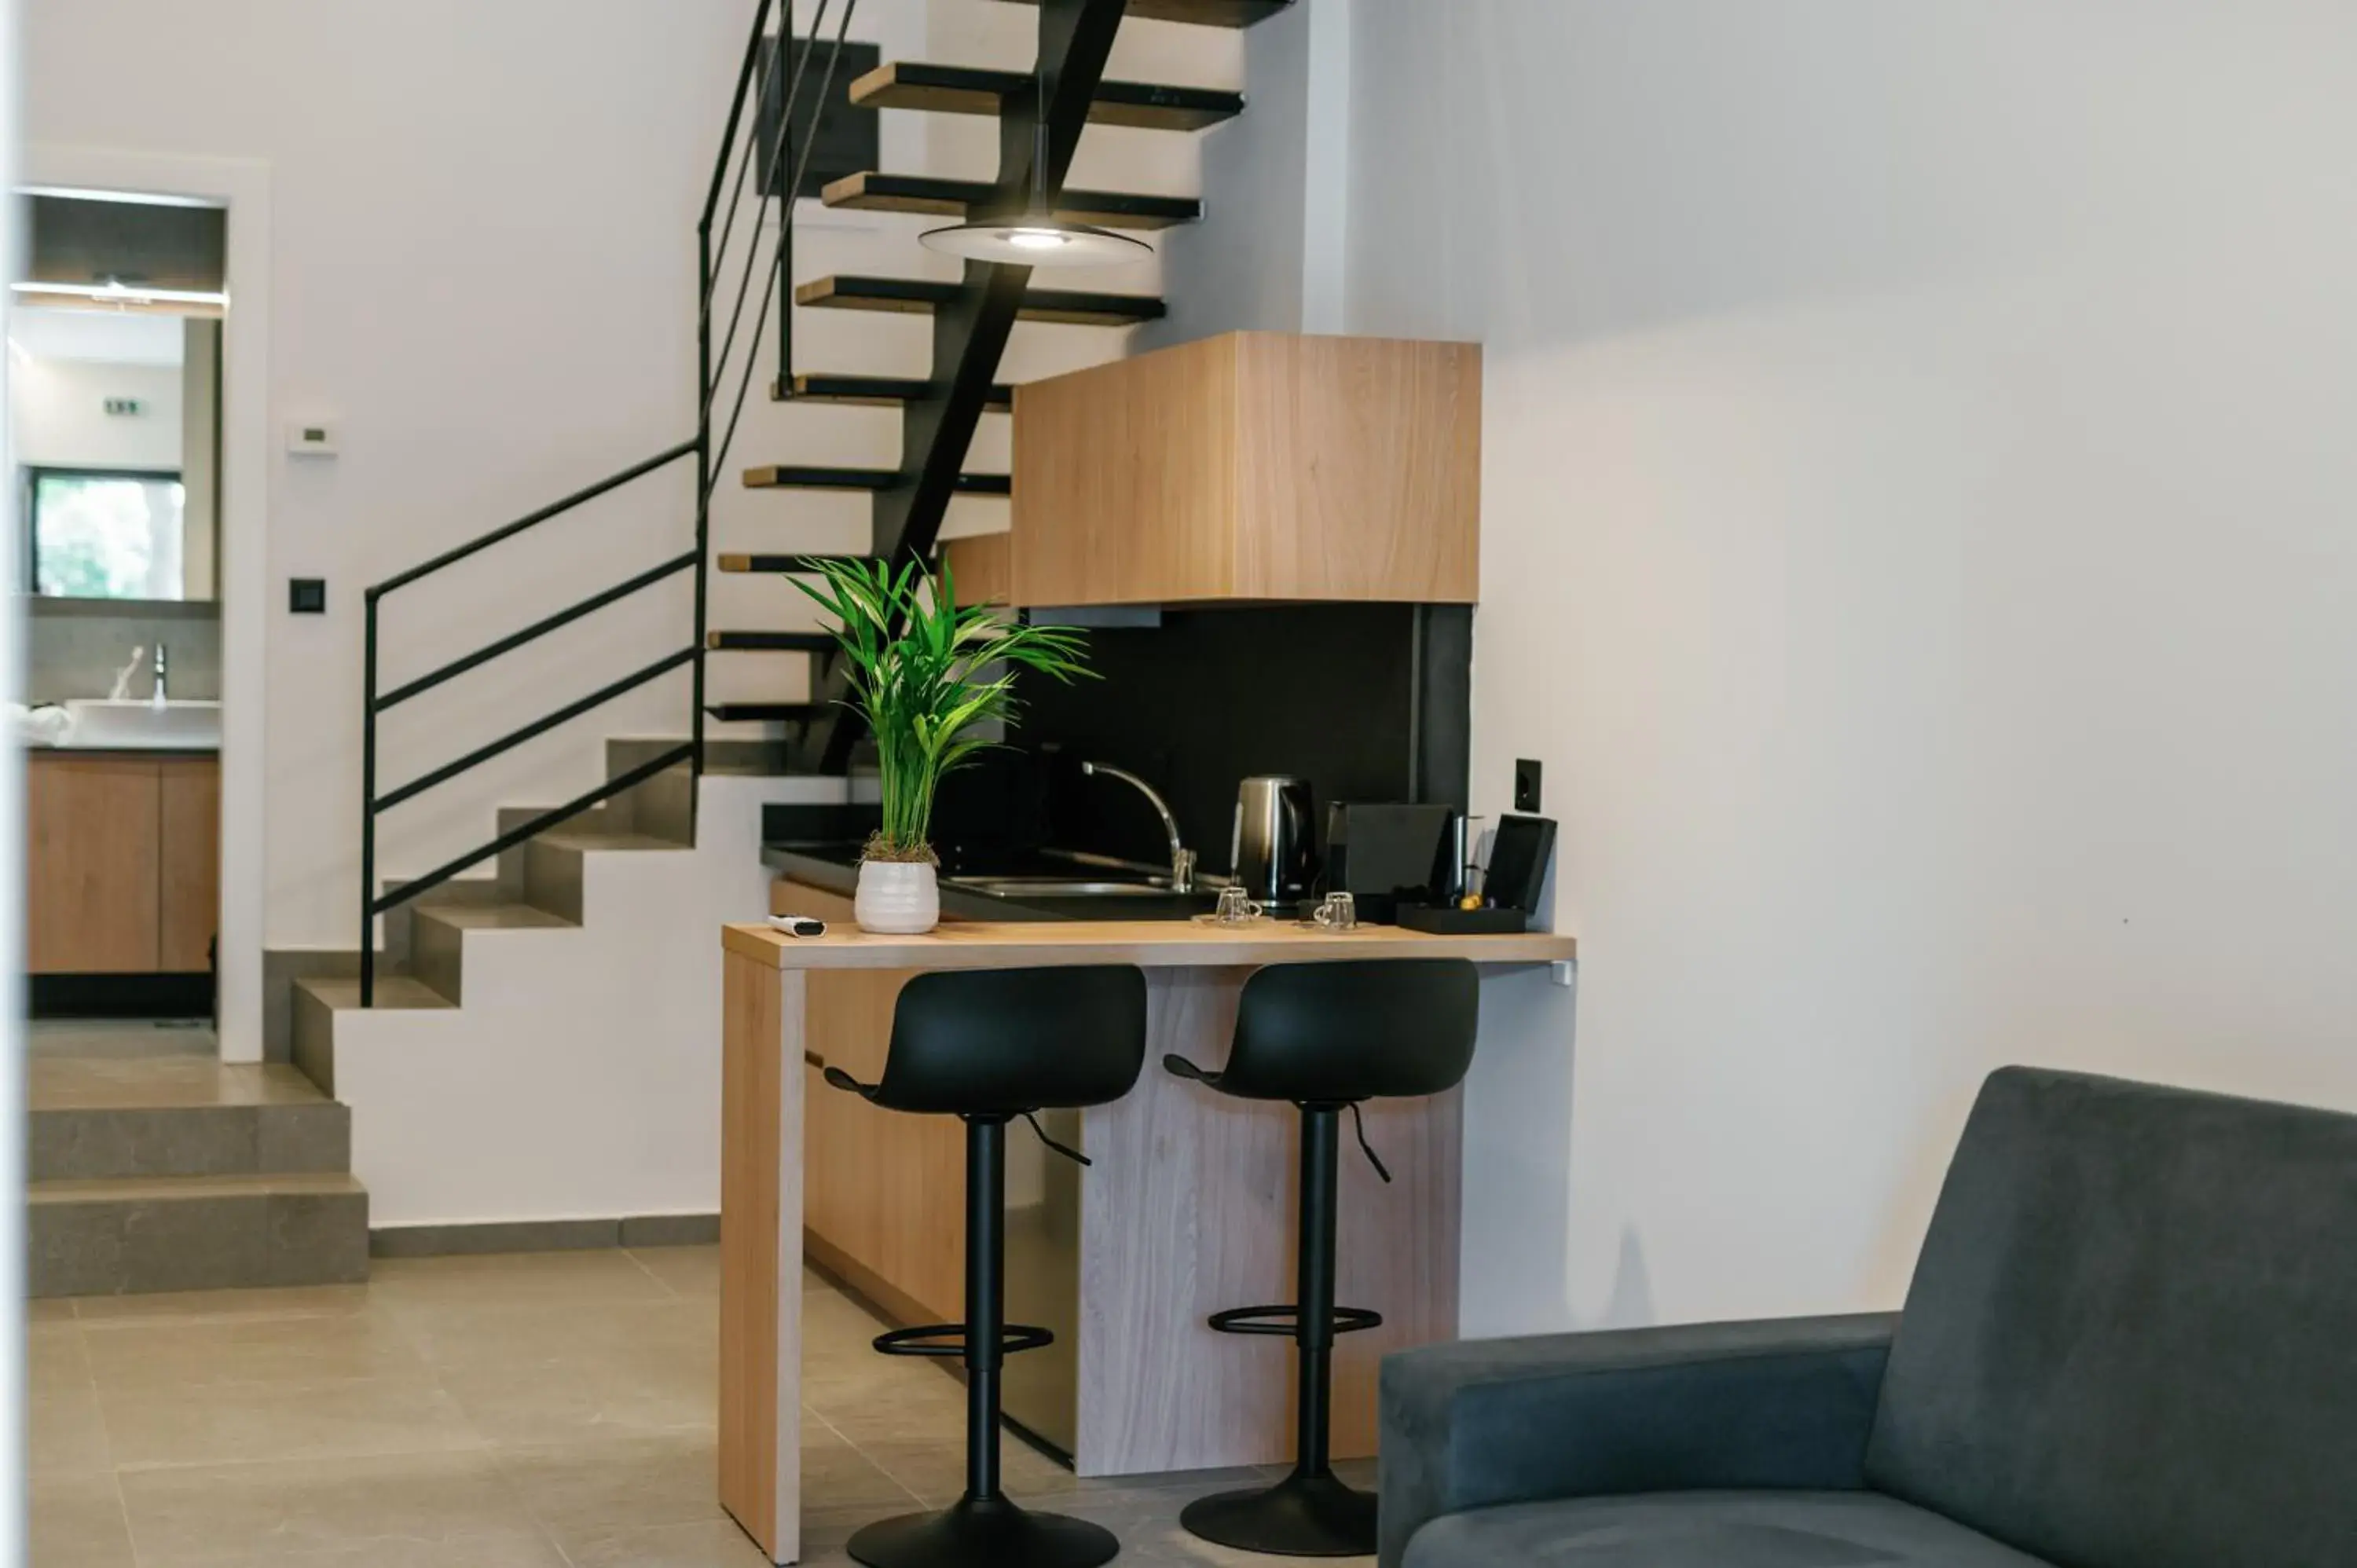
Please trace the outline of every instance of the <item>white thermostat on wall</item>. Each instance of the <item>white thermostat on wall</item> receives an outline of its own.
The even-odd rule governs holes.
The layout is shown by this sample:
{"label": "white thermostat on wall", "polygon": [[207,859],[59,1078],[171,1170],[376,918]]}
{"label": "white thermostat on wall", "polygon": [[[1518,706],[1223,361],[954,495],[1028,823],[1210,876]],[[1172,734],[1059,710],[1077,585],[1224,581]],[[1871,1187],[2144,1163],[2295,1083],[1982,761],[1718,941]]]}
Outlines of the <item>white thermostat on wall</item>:
{"label": "white thermostat on wall", "polygon": [[317,421],[294,421],[287,425],[287,451],[293,456],[334,456],[338,449],[336,429],[332,424]]}

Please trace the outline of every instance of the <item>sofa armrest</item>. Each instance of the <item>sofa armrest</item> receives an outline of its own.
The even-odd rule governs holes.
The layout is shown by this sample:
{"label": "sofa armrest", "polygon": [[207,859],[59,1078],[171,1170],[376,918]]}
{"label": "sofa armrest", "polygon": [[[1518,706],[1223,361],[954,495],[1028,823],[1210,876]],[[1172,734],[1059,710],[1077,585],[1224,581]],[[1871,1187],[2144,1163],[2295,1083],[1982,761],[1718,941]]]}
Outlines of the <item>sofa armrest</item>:
{"label": "sofa armrest", "polygon": [[1863,1487],[1864,1455],[1896,1320],[1894,1314],[1680,1326],[1447,1344],[1388,1356],[1381,1368],[1380,1519],[1382,1568],[1399,1568],[1409,1537],[1435,1516],[1517,1501],[1702,1488],[1856,1489]]}

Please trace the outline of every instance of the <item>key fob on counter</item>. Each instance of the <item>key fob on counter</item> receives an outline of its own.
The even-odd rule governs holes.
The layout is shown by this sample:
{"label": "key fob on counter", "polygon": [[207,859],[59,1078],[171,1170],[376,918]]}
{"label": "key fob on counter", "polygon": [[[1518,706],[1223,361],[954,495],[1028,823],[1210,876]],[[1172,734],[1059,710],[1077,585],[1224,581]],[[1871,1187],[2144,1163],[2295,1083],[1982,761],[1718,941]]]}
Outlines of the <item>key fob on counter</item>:
{"label": "key fob on counter", "polygon": [[768,922],[775,929],[795,938],[814,938],[823,936],[827,929],[825,922],[815,918],[797,915],[771,915]]}

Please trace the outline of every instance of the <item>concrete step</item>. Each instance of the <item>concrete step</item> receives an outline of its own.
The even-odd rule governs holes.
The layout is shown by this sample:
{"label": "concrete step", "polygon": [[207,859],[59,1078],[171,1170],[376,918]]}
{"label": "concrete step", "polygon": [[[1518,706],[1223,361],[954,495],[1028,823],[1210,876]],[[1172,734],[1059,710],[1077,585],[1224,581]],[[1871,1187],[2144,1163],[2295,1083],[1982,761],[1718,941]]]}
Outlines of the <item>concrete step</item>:
{"label": "concrete step", "polygon": [[366,1279],[368,1253],[368,1199],[363,1187],[348,1174],[315,1174],[33,1182],[28,1188],[28,1294],[39,1297],[355,1283]]}
{"label": "concrete step", "polygon": [[[294,1066],[326,1094],[334,1094],[334,1032],[336,1013],[360,1008],[360,983],[357,978],[327,977],[298,980],[293,989],[292,1053]],[[446,1009],[454,1005],[451,1000],[413,975],[379,973],[376,980],[375,1005],[387,1009]]]}
{"label": "concrete step", "polygon": [[[236,1066],[210,1061],[88,1064],[68,1060],[36,1062],[30,1097],[28,1176],[35,1181],[344,1172],[350,1169],[350,1121],[348,1108],[328,1099],[297,1070],[284,1065]],[[102,1079],[55,1071],[99,1065],[127,1069]]]}
{"label": "concrete step", "polygon": [[557,915],[577,926],[584,918],[584,865],[590,854],[682,852],[691,847],[676,839],[640,832],[624,825],[592,822],[587,817],[552,830],[522,846],[522,897],[520,901]]}
{"label": "concrete step", "polygon": [[[447,882],[385,913],[382,925],[384,958],[397,972],[412,972],[416,918],[422,910],[466,906],[499,905],[513,901],[512,891],[495,876],[471,875]],[[399,878],[386,881],[382,889],[389,894],[404,885]],[[355,953],[355,964],[347,973],[357,973]]]}
{"label": "concrete step", "polygon": [[179,1176],[339,1173],[350,1168],[350,1119],[349,1107],[322,1097],[310,1103],[242,1106],[36,1110],[31,1113],[27,1174],[33,1181],[148,1178]]}
{"label": "concrete step", "polygon": [[413,926],[411,967],[414,976],[454,1004],[462,1002],[464,933],[472,930],[576,929],[576,922],[521,901],[429,907],[417,910]]}

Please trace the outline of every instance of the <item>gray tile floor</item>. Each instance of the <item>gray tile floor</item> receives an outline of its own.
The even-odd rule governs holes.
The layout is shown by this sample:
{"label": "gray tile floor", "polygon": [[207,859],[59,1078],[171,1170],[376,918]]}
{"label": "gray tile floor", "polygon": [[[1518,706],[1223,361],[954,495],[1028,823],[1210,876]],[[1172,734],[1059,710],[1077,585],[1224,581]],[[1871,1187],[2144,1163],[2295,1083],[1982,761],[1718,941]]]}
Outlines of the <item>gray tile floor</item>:
{"label": "gray tile floor", "polygon": [[[759,1568],[764,1559],[714,1500],[717,1251],[696,1249],[379,1261],[366,1286],[35,1302],[31,1337],[34,1568]],[[807,1282],[804,1438],[805,1563],[839,1565],[848,1532],[865,1520],[951,1500],[961,1484],[961,1388],[934,1366],[877,1357],[866,1345],[877,1326],[855,1302],[813,1277]],[[1175,1525],[1186,1499],[1237,1479],[1232,1474],[1084,1483],[1009,1438],[1005,1451],[1010,1492],[1104,1522],[1125,1540],[1125,1564],[1268,1563],[1194,1541]]]}
{"label": "gray tile floor", "polygon": [[217,1057],[217,1037],[209,1022],[179,1021],[47,1019],[31,1021],[26,1031],[27,1055],[35,1061],[186,1057],[210,1060]]}

